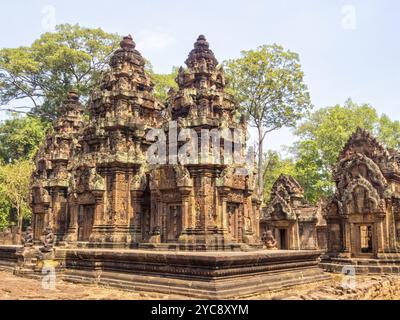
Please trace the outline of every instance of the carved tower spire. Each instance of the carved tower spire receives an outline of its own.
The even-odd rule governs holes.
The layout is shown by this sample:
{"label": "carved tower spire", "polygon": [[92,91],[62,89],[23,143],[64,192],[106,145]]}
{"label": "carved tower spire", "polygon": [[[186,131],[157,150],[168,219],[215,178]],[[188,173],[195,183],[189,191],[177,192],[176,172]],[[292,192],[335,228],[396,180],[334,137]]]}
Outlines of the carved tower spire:
{"label": "carved tower spire", "polygon": [[65,205],[67,194],[69,175],[68,167],[76,144],[78,135],[83,125],[83,118],[84,110],[82,105],[80,104],[77,92],[72,91],[67,94],[66,99],[61,107],[60,117],[53,124],[54,131],[49,133],[46,138],[44,145],[39,151],[35,158],[36,168],[32,176],[32,194],[31,205],[33,213],[33,222],[34,235],[36,240],[40,239],[44,229],[48,226],[52,227],[59,240],[64,236],[67,230],[67,211]]}
{"label": "carved tower spire", "polygon": [[[146,181],[140,184],[136,180],[143,181],[143,168],[146,164],[146,151],[150,144],[146,140],[146,133],[151,129],[160,125],[160,118],[163,107],[152,95],[153,85],[150,78],[145,71],[145,60],[135,48],[135,43],[130,35],[122,39],[119,49],[115,51],[110,60],[110,69],[104,72],[99,90],[92,93],[89,103],[89,113],[90,119],[80,140],[80,147],[77,151],[72,168],[73,176],[71,188],[71,193],[75,195],[76,203],[70,231],[70,240],[89,241],[96,244],[110,243],[128,245],[133,241],[140,221],[136,215],[140,211],[138,198],[146,185]],[[84,204],[84,213],[78,208]]]}

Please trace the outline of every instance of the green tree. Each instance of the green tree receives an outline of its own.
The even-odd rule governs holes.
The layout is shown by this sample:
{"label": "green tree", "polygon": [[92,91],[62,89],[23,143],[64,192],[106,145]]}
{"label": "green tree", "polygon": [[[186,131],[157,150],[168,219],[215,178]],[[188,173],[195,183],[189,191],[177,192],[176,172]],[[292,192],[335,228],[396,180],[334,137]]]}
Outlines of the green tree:
{"label": "green tree", "polygon": [[326,169],[320,155],[320,151],[317,147],[316,142],[311,140],[300,141],[296,146],[296,162],[294,168],[295,175],[294,176],[304,189],[306,202],[313,204],[317,203],[321,198],[330,195],[333,189],[333,185],[329,170]]}
{"label": "green tree", "polygon": [[0,125],[0,159],[5,163],[10,163],[16,160],[25,159],[32,159],[38,150],[41,144],[43,143],[46,133],[50,126],[48,123],[31,116],[22,116],[14,114],[13,118],[3,121]]}
{"label": "green tree", "polygon": [[282,158],[278,152],[272,150],[268,150],[264,157],[265,157],[264,162],[264,198],[265,202],[269,202],[271,192],[273,185],[282,173],[283,174],[288,175],[295,176],[295,165],[292,159],[286,159]]}
{"label": "green tree", "polygon": [[275,44],[261,46],[255,50],[243,51],[241,58],[224,62],[229,84],[228,90],[237,98],[241,105],[244,113],[248,116],[251,125],[257,129],[258,137],[258,180],[259,191],[263,190],[263,173],[264,143],[267,134],[282,127],[293,126],[312,106],[308,89],[304,81],[304,74],[301,68],[298,54],[290,51],[285,51],[283,47]]}
{"label": "green tree", "polygon": [[374,108],[367,104],[359,105],[348,99],[343,106],[338,105],[320,109],[311,114],[295,131],[296,135],[300,137],[301,141],[308,140],[314,141],[320,153],[324,165],[328,167],[335,164],[340,152],[351,135],[355,132],[358,127],[364,128],[373,133],[379,124],[379,116]]}
{"label": "green tree", "polygon": [[0,193],[0,231],[2,231],[7,228],[10,227],[10,214],[12,207],[12,206],[8,200]]}
{"label": "green tree", "polygon": [[379,123],[377,135],[378,139],[384,143],[385,143],[386,147],[399,149],[400,147],[400,121],[397,120],[393,121],[386,115],[384,114],[379,118]]}
{"label": "green tree", "polygon": [[49,32],[44,34],[29,47],[10,48],[0,50],[0,105],[3,110],[22,111],[32,110],[34,114],[52,120],[58,115],[58,109],[69,90],[76,89],[81,95],[83,99],[87,98],[90,91],[98,82],[102,70],[106,68],[110,55],[117,47],[121,36],[107,33],[100,29],[83,28],[78,25],[63,24],[56,27],[56,32]]}
{"label": "green tree", "polygon": [[179,88],[176,82],[176,79],[178,75],[179,67],[173,67],[171,73],[165,74],[158,74],[154,72],[153,67],[150,62],[147,61],[146,66],[146,71],[150,76],[154,84],[154,94],[157,99],[161,102],[165,104],[168,100],[169,94],[168,94],[171,89],[176,90]]}
{"label": "green tree", "polygon": [[29,219],[31,215],[31,211],[29,206],[30,192],[30,181],[33,168],[32,160],[18,160],[11,164],[0,166],[0,198],[10,203],[12,207],[15,211],[18,219],[17,226],[21,232],[24,219]]}

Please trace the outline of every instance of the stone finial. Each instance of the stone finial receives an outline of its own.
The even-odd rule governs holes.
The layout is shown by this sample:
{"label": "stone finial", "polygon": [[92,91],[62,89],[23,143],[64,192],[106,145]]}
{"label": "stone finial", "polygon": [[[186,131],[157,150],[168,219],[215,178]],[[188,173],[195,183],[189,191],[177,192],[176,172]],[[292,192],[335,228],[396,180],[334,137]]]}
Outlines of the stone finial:
{"label": "stone finial", "polygon": [[120,43],[121,48],[125,50],[131,50],[135,49],[136,45],[136,44],[133,40],[132,36],[130,35],[123,37],[123,39]]}
{"label": "stone finial", "polygon": [[194,46],[196,49],[209,49],[209,43],[207,41],[206,37],[204,35],[200,35],[197,40]]}
{"label": "stone finial", "polygon": [[197,63],[197,62],[206,61],[206,62],[213,70],[218,64],[218,62],[214,54],[210,48],[209,44],[205,36],[204,35],[200,35],[194,45],[194,49],[190,52],[189,56],[185,63],[190,67],[194,67]]}

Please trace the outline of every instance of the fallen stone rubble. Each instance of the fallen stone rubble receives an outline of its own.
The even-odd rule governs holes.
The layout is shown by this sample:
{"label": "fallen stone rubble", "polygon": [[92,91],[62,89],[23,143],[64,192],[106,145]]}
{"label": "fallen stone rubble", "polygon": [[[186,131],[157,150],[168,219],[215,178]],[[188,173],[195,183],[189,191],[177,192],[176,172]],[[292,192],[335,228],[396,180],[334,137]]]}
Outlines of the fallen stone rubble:
{"label": "fallen stone rubble", "polygon": [[329,284],[320,287],[314,288],[304,292],[300,291],[293,293],[289,291],[289,295],[280,294],[272,299],[287,300],[395,300],[400,299],[400,276],[374,276],[366,277],[355,277],[353,284],[347,280],[341,281],[336,280]]}

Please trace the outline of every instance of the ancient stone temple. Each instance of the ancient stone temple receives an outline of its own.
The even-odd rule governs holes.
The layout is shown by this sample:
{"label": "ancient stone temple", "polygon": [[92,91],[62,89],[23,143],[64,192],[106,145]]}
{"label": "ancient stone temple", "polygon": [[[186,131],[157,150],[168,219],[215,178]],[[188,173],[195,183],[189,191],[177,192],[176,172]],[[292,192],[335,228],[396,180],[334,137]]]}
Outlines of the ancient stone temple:
{"label": "ancient stone temple", "polygon": [[[144,70],[145,61],[137,50],[131,37],[125,37],[111,59],[110,70],[104,73],[100,89],[92,94],[89,104],[89,121],[83,125],[81,121],[82,112],[76,95],[71,94],[66,102],[65,111],[55,128],[55,133],[49,137],[45,148],[39,153],[37,169],[34,176],[33,198],[35,239],[38,239],[48,224],[55,229],[57,241],[70,245],[87,243],[93,246],[131,247],[140,245],[144,247],[161,248],[171,247],[196,250],[240,249],[242,244],[260,246],[258,225],[259,213],[259,202],[254,196],[254,174],[246,170],[245,163],[237,165],[224,158],[228,143],[218,145],[219,149],[213,150],[214,144],[209,143],[205,151],[201,144],[201,134],[215,130],[231,133],[236,129],[246,130],[246,123],[238,114],[238,106],[230,95],[224,92],[225,82],[223,71],[220,67],[204,36],[200,36],[186,62],[187,69],[181,68],[178,77],[179,91],[171,93],[168,108],[161,105],[152,95],[153,85]],[[178,138],[191,130],[200,137],[192,140],[193,154],[192,161],[173,161],[151,165],[146,157],[148,148],[155,141],[147,138],[149,131],[155,129],[166,131],[169,160],[179,155],[170,153],[173,148],[180,149],[186,147]],[[240,156],[245,157],[245,142],[239,148]],[[70,134],[68,140],[62,140],[59,134]],[[234,143],[232,133],[231,138],[223,141]],[[174,138],[171,133],[174,129],[178,135]]]}
{"label": "ancient stone temple", "polygon": [[268,243],[263,243],[259,228],[261,203],[254,193],[256,177],[246,153],[246,120],[239,114],[237,102],[224,90],[226,83],[224,73],[203,35],[198,38],[186,62],[186,68],[181,68],[177,77],[178,91],[170,91],[167,105],[163,105],[154,98],[152,81],[145,72],[145,60],[136,49],[132,36],[127,36],[121,42],[120,48],[111,57],[109,69],[104,72],[100,86],[91,95],[86,116],[75,92],[68,93],[61,115],[37,156],[32,185],[33,226],[24,233],[22,248],[0,246],[0,265],[16,265],[14,271],[19,275],[40,277],[45,262],[57,267],[57,276],[69,281],[95,283],[139,290],[181,294],[198,298],[228,298],[323,280],[328,278],[318,266],[318,259],[322,252],[316,250],[288,251],[271,250],[275,243],[272,234]]}
{"label": "ancient stone temple", "polygon": [[352,136],[341,153],[334,175],[336,186],[336,192],[325,208],[328,233],[328,254],[329,258],[325,260],[327,269],[339,271],[340,265],[346,264],[357,266],[357,272],[398,272],[398,267],[392,267],[400,262],[398,252],[399,248],[400,222],[400,183],[399,152],[395,150],[387,149],[366,131],[359,128]]}
{"label": "ancient stone temple", "polygon": [[147,131],[162,124],[161,111],[164,107],[152,96],[153,84],[144,71],[145,61],[137,50],[131,37],[125,37],[121,43],[121,48],[115,52],[110,61],[110,70],[105,72],[99,90],[92,94],[89,104],[89,120],[82,130],[70,164],[69,201],[70,222],[66,239],[69,244],[76,242],[90,242],[94,245],[111,244],[115,246],[128,246],[146,239],[145,218],[150,209],[150,195],[143,194],[148,186],[146,166],[146,150],[151,143],[145,139]]}
{"label": "ancient stone temple", "polygon": [[285,250],[305,250],[326,249],[326,224],[322,215],[322,210],[321,203],[315,206],[309,205],[304,201],[304,191],[300,184],[291,176],[281,175],[274,184],[271,193],[271,199],[263,211],[263,216],[260,224],[262,233],[271,230],[276,238],[278,249]]}
{"label": "ancient stone temple", "polygon": [[83,107],[79,102],[79,98],[76,92],[70,92],[61,109],[61,116],[54,124],[54,131],[47,135],[45,143],[36,156],[36,169],[33,174],[32,181],[32,197],[31,205],[33,213],[32,222],[34,229],[35,240],[39,240],[47,226],[51,226],[59,239],[63,239],[68,229],[70,220],[68,203],[70,194],[69,183],[70,172],[69,167],[70,162],[73,155],[73,149],[77,145],[78,133],[83,125]]}
{"label": "ancient stone temple", "polygon": [[[180,68],[177,80],[179,88],[177,92],[171,92],[168,109],[172,121],[168,128],[170,133],[176,130],[179,137],[188,134],[197,134],[199,140],[189,146],[192,157],[175,165],[161,166],[151,173],[150,192],[158,208],[152,208],[149,220],[159,222],[157,227],[161,227],[161,242],[178,242],[184,247],[206,249],[229,249],[240,248],[241,244],[259,245],[258,221],[259,217],[259,202],[254,195],[254,174],[247,170],[244,163],[230,163],[224,151],[233,147],[233,133],[236,128],[246,135],[246,124],[243,118],[238,115],[238,106],[224,90],[226,84],[224,74],[208,44],[204,36],[200,36],[194,46],[186,62],[187,68]],[[231,135],[231,139],[226,139],[214,149],[209,132],[226,132]],[[182,148],[183,142],[169,136],[168,142],[170,151],[175,147]],[[244,157],[245,146],[244,139],[238,139],[244,143],[239,146],[240,156]],[[205,138],[211,142],[202,148],[200,140]],[[169,158],[174,163],[174,154],[169,153]]]}

